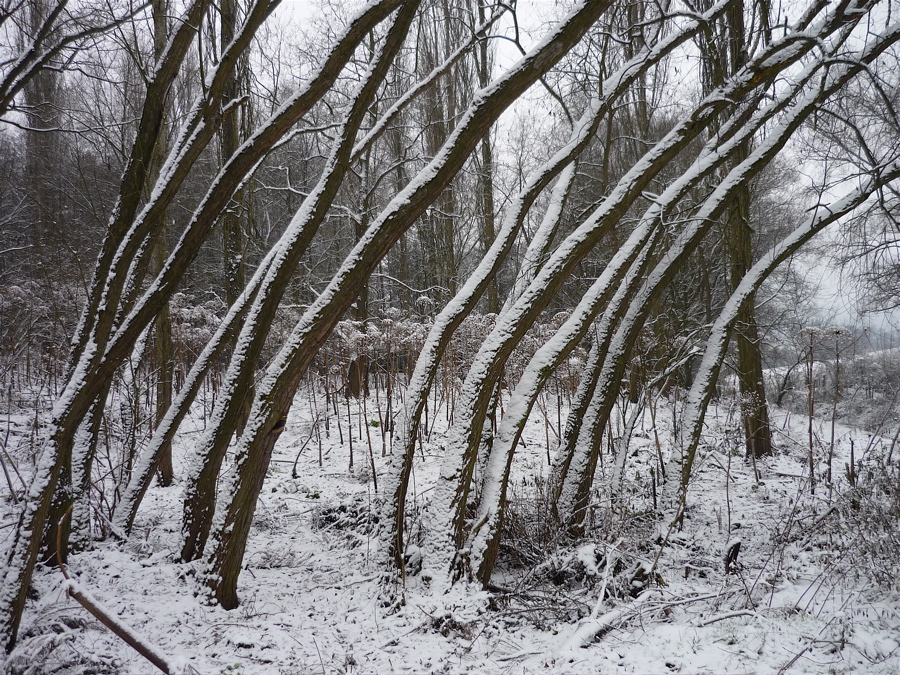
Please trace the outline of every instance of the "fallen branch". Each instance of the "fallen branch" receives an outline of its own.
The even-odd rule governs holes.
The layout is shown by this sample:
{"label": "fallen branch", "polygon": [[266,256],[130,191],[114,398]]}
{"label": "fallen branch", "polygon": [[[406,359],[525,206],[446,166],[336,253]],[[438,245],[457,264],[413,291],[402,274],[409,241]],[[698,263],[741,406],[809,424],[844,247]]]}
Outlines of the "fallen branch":
{"label": "fallen branch", "polygon": [[574,651],[588,644],[600,635],[609,631],[629,617],[638,613],[641,607],[649,602],[656,594],[652,591],[645,591],[631,602],[613,609],[597,618],[592,617],[582,620],[572,637],[568,640],[560,650],[560,656],[566,657],[571,656]]}
{"label": "fallen branch", "polygon": [[758,616],[757,613],[751,610],[738,610],[718,615],[701,621],[696,625],[699,627],[703,627],[725,620],[742,616],[749,616],[753,617]]}

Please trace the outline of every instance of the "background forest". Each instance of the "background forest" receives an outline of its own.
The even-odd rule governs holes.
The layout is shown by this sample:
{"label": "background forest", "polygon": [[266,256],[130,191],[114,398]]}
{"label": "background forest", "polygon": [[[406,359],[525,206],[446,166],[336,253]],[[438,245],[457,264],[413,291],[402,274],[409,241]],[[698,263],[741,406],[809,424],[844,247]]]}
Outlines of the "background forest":
{"label": "background forest", "polygon": [[[776,5],[764,0],[494,3],[487,0],[398,0],[310,4],[273,0],[0,0],[0,464],[2,468],[0,627],[9,672],[231,672],[353,672],[587,669],[610,657],[623,672],[746,672],[751,650],[776,672],[828,664],[836,672],[896,672],[900,543],[900,360],[893,329],[900,297],[900,5],[893,0],[842,0]],[[853,313],[830,314],[820,276],[854,289]],[[657,631],[648,653],[593,644],[613,633],[636,639],[636,629]],[[740,644],[724,665],[712,648]]]}

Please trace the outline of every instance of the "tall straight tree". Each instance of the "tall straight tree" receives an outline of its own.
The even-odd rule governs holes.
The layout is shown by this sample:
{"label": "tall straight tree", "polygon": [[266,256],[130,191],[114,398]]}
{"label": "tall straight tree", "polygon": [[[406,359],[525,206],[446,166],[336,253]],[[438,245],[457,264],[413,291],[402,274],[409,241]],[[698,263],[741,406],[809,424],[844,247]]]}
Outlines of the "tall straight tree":
{"label": "tall straight tree", "polygon": [[[225,288],[226,302],[231,307],[245,287],[245,242],[242,211],[242,191],[238,190],[234,195],[231,203],[224,213],[221,220],[223,239]],[[219,132],[221,161],[223,165],[238,149],[240,142],[240,114],[248,104],[237,106],[232,105],[241,95],[241,80],[244,75],[244,66],[240,63],[230,74],[225,85],[223,96],[223,104],[229,107],[229,112],[224,118]],[[219,7],[220,52],[224,53],[234,38],[238,23],[238,0],[221,0]]]}
{"label": "tall straight tree", "polygon": [[[747,456],[761,457],[773,452],[763,373],[761,345],[755,310],[755,296],[751,296],[741,307],[734,332],[737,354],[737,369]],[[748,37],[745,27],[745,15],[749,12],[758,27],[758,34],[765,44],[771,39],[767,3],[755,2],[748,8],[742,1],[732,3],[721,22],[703,35],[700,44],[704,54],[705,86],[707,90],[712,90],[745,65],[747,59]],[[753,198],[750,185],[746,185],[739,191],[725,217],[723,225],[725,246],[728,253],[728,275],[730,290],[734,291],[753,263],[753,228],[751,222],[751,202]],[[734,164],[743,161],[750,153],[752,140],[748,139],[735,155]]]}
{"label": "tall straight tree", "polygon": [[[171,315],[169,303],[165,303],[155,321],[154,346],[157,373],[156,384],[156,418],[157,424],[162,420],[172,404],[175,365]],[[168,28],[169,6],[168,0],[152,0],[152,16],[154,32],[154,56],[157,63],[161,59],[168,40]],[[163,214],[158,232],[154,238],[151,265],[151,272],[154,276],[160,273],[168,255],[167,228],[167,215]],[[171,442],[161,447],[158,467],[159,483],[165,486],[171,485],[174,475]],[[168,140],[165,131],[159,137],[153,157],[153,169],[149,178],[149,187],[156,183],[158,175],[168,151],[167,145]],[[162,123],[165,129],[167,120],[164,112]]]}

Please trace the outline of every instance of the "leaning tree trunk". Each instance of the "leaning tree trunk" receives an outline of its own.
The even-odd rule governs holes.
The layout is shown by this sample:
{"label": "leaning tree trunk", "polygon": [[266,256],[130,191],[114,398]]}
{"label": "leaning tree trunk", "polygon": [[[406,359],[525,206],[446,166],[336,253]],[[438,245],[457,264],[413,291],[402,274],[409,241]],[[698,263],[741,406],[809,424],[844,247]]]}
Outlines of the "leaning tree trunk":
{"label": "leaning tree trunk", "polygon": [[[133,264],[141,260],[143,245],[158,223],[161,214],[177,193],[189,170],[213,135],[217,124],[212,113],[221,92],[220,79],[271,11],[272,5],[264,0],[255,4],[240,34],[209,78],[210,86],[197,100],[174,156],[169,159],[166,181],[138,216],[150,156],[160,130],[165,95],[177,75],[207,7],[207,0],[196,0],[188,5],[171,37],[163,61],[150,80],[135,139],[120,184],[120,190],[77,331],[70,360],[69,379],[57,403],[44,448],[29,491],[28,506],[22,513],[7,560],[6,582],[0,594],[0,638],[8,651],[14,647],[28,589],[57,482],[80,424],[146,328],[153,321],[202,244],[233,189],[293,122],[326,91],[339,73],[341,67],[327,63],[301,96],[285,104],[274,117],[267,131],[246,146],[240,159],[223,172],[198,209],[164,272],[118,324],[121,295]],[[367,15],[380,20],[398,0],[388,0],[367,10]]]}
{"label": "leaning tree trunk", "polygon": [[[668,489],[669,501],[677,504],[676,521],[680,519],[686,506],[687,494],[697,450],[700,442],[706,409],[714,394],[717,380],[726,352],[730,336],[744,304],[749,303],[761,285],[776,268],[819,232],[860,206],[882,186],[900,177],[900,159],[881,167],[866,179],[864,183],[846,196],[826,206],[820,204],[814,210],[814,214],[752,266],[740,281],[712,327],[697,375],[687,398],[687,410],[684,428],[684,447],[681,454],[673,454],[670,472],[680,476],[680,483]],[[680,490],[676,502],[674,488]]]}
{"label": "leaning tree trunk", "polygon": [[[335,154],[329,162],[317,187],[308,197],[292,220],[278,245],[277,258],[266,272],[239,337],[213,414],[214,420],[200,444],[200,450],[191,467],[184,502],[183,536],[181,556],[184,561],[196,559],[203,553],[215,512],[216,487],[220,468],[232,438],[245,419],[245,411],[252,397],[257,363],[284,292],[299,260],[308,247],[325,216],[347,170],[351,147],[345,142],[340,145],[340,154]],[[309,109],[335,80],[340,71],[339,65],[347,61],[369,31],[383,19],[392,7],[389,2],[368,9],[353,22],[332,50],[327,61],[333,62],[328,70],[323,69],[319,79],[324,81],[306,84],[295,96],[296,101],[303,101],[303,105],[292,112],[291,119]],[[359,127],[364,106],[359,104],[348,124],[351,129]],[[372,100],[371,84],[364,93],[364,100]],[[284,117],[283,113],[273,118],[272,123]]]}
{"label": "leaning tree trunk", "polygon": [[[711,156],[716,164],[731,154],[753,130],[769,119],[774,111],[784,111],[785,115],[750,155],[734,167],[710,195],[648,278],[618,330],[610,352],[618,361],[608,365],[610,376],[601,376],[601,389],[610,390],[624,371],[624,360],[615,356],[624,353],[627,344],[633,343],[652,303],[670,281],[679,267],[699,244],[713,222],[723,214],[746,183],[751,180],[781,151],[792,135],[818,107],[821,101],[837,91],[879,54],[897,40],[900,33],[899,26],[895,32],[888,33],[881,42],[850,59],[842,68],[834,67],[805,92],[797,85],[757,114],[753,123],[743,125],[742,130],[714,153],[704,153],[698,163],[709,162]],[[592,471],[584,471],[578,479],[574,502],[576,506],[586,505],[593,480]],[[809,66],[799,79],[801,84],[810,82],[813,75],[825,68],[819,61]],[[608,400],[603,408],[603,413],[612,408]],[[673,191],[684,177],[668,189]],[[600,417],[599,423],[605,425],[607,420]],[[666,201],[661,197],[657,203]]]}
{"label": "leaning tree trunk", "polygon": [[[606,79],[602,88],[607,93],[603,99],[592,101],[574,127],[567,143],[549,160],[530,176],[506,212],[499,232],[487,252],[460,291],[437,316],[419,356],[408,389],[405,414],[404,451],[393,459],[385,483],[386,500],[382,520],[385,524],[385,549],[398,570],[403,568],[405,502],[422,415],[439,364],[455,330],[472,310],[508,255],[530,209],[539,195],[589,144],[600,123],[632,82],[680,44],[686,41],[697,27],[687,27],[683,33],[663,39],[651,49],[644,50]],[[569,181],[561,179],[563,193],[568,191]],[[557,217],[560,209],[553,209]]]}
{"label": "leaning tree trunk", "polygon": [[478,511],[469,535],[470,567],[485,588],[489,585],[499,551],[506,497],[514,454],[526,422],[543,386],[557,368],[585,336],[598,313],[609,307],[611,300],[622,294],[622,289],[632,285],[632,279],[640,279],[650,261],[659,229],[654,228],[626,252],[620,252],[591,287],[558,331],[531,359],[507,404],[505,414],[495,437],[485,472]]}
{"label": "leaning tree trunk", "polygon": [[131,478],[113,515],[114,534],[128,534],[131,530],[140,504],[162,459],[164,448],[171,445],[172,439],[195,399],[214,360],[230,346],[239,332],[238,327],[245,318],[261,282],[278,248],[274,247],[261,263],[247,287],[223,318],[216,332],[206,345],[186,376],[176,399],[163,418],[159,420],[147,448],[136,463]]}

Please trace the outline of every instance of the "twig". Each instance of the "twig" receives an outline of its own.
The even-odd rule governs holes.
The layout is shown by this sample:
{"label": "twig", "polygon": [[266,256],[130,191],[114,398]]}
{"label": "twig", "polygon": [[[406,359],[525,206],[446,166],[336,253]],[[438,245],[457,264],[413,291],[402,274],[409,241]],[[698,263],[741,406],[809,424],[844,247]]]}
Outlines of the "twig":
{"label": "twig", "polygon": [[318,415],[317,415],[311,428],[310,435],[300,449],[293,463],[292,472],[292,478],[297,480],[297,466],[299,459],[303,452],[314,437],[315,430],[315,426],[318,425],[319,419]]}
{"label": "twig", "polygon": [[782,675],[798,660],[812,647],[812,644],[808,644],[787,663],[783,667],[779,669],[777,675]]}
{"label": "twig", "polygon": [[740,610],[736,611],[730,612],[715,616],[700,622],[696,625],[699,627],[703,627],[725,620],[742,616],[757,616],[756,612],[749,610]]}
{"label": "twig", "polygon": [[539,651],[533,651],[521,650],[518,652],[512,653],[512,654],[494,657],[498,661],[509,661],[527,657],[543,653]]}
{"label": "twig", "polygon": [[319,658],[320,664],[323,670],[323,675],[327,675],[327,672],[316,640],[313,637],[313,641],[316,648],[317,654]]}

